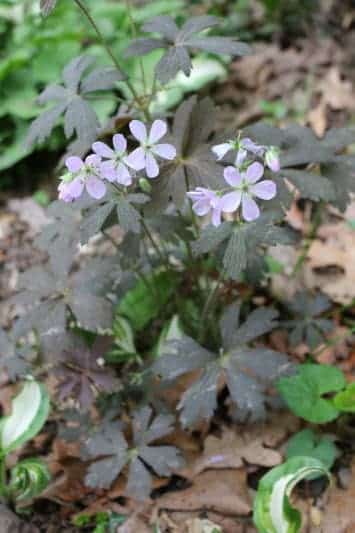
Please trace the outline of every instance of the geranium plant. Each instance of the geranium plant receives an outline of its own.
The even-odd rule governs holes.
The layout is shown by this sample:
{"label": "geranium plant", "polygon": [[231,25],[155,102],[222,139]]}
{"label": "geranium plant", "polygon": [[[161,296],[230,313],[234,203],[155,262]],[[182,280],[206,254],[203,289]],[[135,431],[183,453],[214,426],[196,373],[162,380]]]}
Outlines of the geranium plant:
{"label": "geranium plant", "polygon": [[[169,116],[152,116],[150,104],[159,90],[179,72],[190,75],[195,50],[238,57],[251,52],[249,46],[218,34],[218,19],[210,16],[190,17],[180,26],[169,16],[158,16],[142,27],[147,36],[132,41],[125,54],[136,57],[161,49],[152,85],[139,92],[104,41],[110,66],[94,68],[95,58],[83,55],[72,60],[64,70],[62,83],[48,86],[39,97],[39,103],[56,102],[34,121],[28,135],[28,143],[42,142],[59,123],[70,143],[61,164],[58,199],[48,210],[52,221],[37,239],[38,246],[48,252],[48,262],[21,275],[14,301],[27,310],[15,323],[11,333],[2,333],[6,343],[4,366],[12,379],[43,367],[53,369],[57,380],[57,396],[90,414],[93,404],[101,410],[104,422],[92,435],[89,422],[81,425],[77,432],[83,443],[83,457],[91,459],[86,479],[89,487],[109,487],[121,473],[128,477],[127,493],[141,499],[150,495],[153,475],[168,476],[183,464],[178,449],[163,442],[179,419],[184,427],[193,428],[212,418],[222,401],[233,419],[246,422],[266,418],[268,410],[283,406],[275,385],[280,378],[287,380],[296,370],[288,355],[270,350],[264,337],[279,324],[279,311],[269,306],[256,307],[252,298],[244,301],[239,291],[240,283],[249,284],[250,292],[266,282],[266,252],[271,245],[296,243],[297,234],[288,226],[285,215],[296,193],[314,204],[324,201],[344,211],[354,190],[353,161],[343,150],[355,139],[352,130],[334,129],[320,140],[306,127],[295,125],[282,129],[259,122],[240,131],[217,131],[218,111],[211,99],[191,95]],[[108,124],[102,124],[90,104],[90,96],[103,97],[108,90],[117,96],[117,111]],[[164,402],[163,391],[189,372],[193,378],[174,410]],[[105,242],[109,244],[89,258],[81,253],[83,244]],[[81,0],[74,1],[103,42],[99,27]],[[47,15],[55,8],[56,0],[42,0],[42,10]],[[330,323],[319,322],[317,342]],[[309,312],[312,320],[326,308],[321,305]],[[28,363],[26,347],[29,342],[36,356]],[[286,328],[295,326],[292,310]],[[16,373],[10,369],[16,355]],[[262,523],[257,503],[257,524]],[[291,482],[281,495],[290,493]]]}

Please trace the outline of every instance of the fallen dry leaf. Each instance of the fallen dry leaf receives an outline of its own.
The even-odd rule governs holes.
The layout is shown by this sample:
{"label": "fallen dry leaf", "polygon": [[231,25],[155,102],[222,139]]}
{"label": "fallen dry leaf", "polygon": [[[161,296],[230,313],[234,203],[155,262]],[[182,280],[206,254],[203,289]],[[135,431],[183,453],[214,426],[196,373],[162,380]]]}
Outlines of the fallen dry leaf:
{"label": "fallen dry leaf", "polygon": [[[193,478],[202,472],[209,469],[224,469],[228,468],[237,469],[243,467],[245,461],[251,464],[270,467],[274,466],[282,462],[282,455],[277,451],[269,448],[264,444],[268,439],[267,431],[274,431],[272,429],[259,425],[250,429],[246,429],[240,433],[239,430],[223,428],[221,439],[211,434],[206,438],[203,453],[194,463],[186,468],[181,474],[189,478]],[[280,441],[286,435],[282,427],[275,428],[276,441]]]}
{"label": "fallen dry leaf", "polygon": [[[333,300],[342,304],[351,304],[355,296],[355,232],[346,222],[340,222],[336,224],[330,224],[321,226],[318,230],[317,237],[312,244],[307,255],[309,267],[314,271],[313,287],[321,290]],[[337,267],[334,273],[332,267]]]}
{"label": "fallen dry leaf", "polygon": [[251,511],[251,500],[247,489],[246,474],[243,470],[224,470],[206,471],[199,475],[193,480],[193,484],[187,489],[169,493],[161,497],[157,502],[160,509],[180,511],[194,511],[207,510],[231,516],[239,516],[248,515]]}

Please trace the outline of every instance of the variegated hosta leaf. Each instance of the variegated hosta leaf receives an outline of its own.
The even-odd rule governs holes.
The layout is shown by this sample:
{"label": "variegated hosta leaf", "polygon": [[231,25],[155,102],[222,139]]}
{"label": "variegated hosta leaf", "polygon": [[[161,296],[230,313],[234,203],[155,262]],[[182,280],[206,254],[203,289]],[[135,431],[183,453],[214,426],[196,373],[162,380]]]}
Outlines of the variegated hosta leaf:
{"label": "variegated hosta leaf", "polygon": [[274,468],[270,471],[260,480],[256,497],[254,504],[254,512],[253,519],[260,533],[299,533],[301,525],[301,514],[294,508],[290,504],[289,497],[295,485],[300,481],[306,478],[310,475],[319,474],[329,477],[329,473],[323,463],[316,459],[304,456],[299,456],[288,460],[287,462]]}
{"label": "variegated hosta leaf", "polygon": [[44,386],[36,381],[28,380],[25,384],[21,391],[12,401],[12,412],[0,422],[0,455],[5,455],[21,446],[36,436],[42,428],[47,419],[50,409],[50,402],[48,394]]}
{"label": "variegated hosta leaf", "polygon": [[50,482],[51,476],[46,464],[37,458],[28,458],[16,464],[16,465],[11,471],[11,475],[9,489],[12,499],[18,502],[30,500],[44,491]]}

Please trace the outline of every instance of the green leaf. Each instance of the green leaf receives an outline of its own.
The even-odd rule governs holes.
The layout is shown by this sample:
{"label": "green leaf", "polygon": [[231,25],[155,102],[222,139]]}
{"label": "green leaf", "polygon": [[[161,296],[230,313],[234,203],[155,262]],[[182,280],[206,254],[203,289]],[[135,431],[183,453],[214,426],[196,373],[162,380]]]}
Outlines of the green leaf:
{"label": "green leaf", "polygon": [[51,476],[46,464],[38,458],[28,458],[16,464],[16,466],[12,468],[9,488],[12,498],[18,502],[29,500],[43,492],[43,491],[48,485],[51,479]]}
{"label": "green leaf", "polygon": [[118,313],[126,317],[130,322],[133,328],[138,331],[144,328],[153,319],[159,315],[160,311],[164,308],[171,298],[178,285],[178,276],[170,272],[162,271],[153,275],[146,281],[140,280],[134,288],[126,293],[124,297],[121,301],[118,307]]}
{"label": "green leaf", "polygon": [[339,411],[334,405],[332,401],[322,397],[326,394],[342,390],[345,386],[345,381],[343,373],[336,368],[328,365],[306,364],[298,366],[298,374],[294,376],[282,378],[278,381],[277,387],[290,409],[298,416],[308,421],[319,424],[328,422],[335,419],[339,415]]}
{"label": "green leaf", "polygon": [[339,392],[334,398],[334,404],[336,408],[340,411],[348,412],[353,413],[355,412],[355,382],[348,384],[344,391]]}
{"label": "green leaf", "polygon": [[260,480],[257,493],[254,504],[254,510],[253,519],[260,533],[299,533],[301,526],[301,516],[298,510],[292,507],[289,500],[292,490],[297,483],[310,475],[319,474],[329,476],[328,470],[325,467],[322,462],[310,457],[303,456],[291,458],[283,464],[276,467],[270,471]]}
{"label": "green leaf", "polygon": [[23,387],[20,393],[12,400],[12,413],[1,421],[0,426],[0,454],[5,455],[21,446],[26,442],[32,439],[39,433],[46,421],[50,410],[50,402],[48,394],[43,385],[33,380],[28,380]]}
{"label": "green leaf", "polygon": [[314,458],[322,462],[327,469],[330,469],[333,465],[335,460],[339,454],[338,450],[332,439],[328,436],[324,436],[317,434],[311,429],[307,428],[299,432],[289,439],[286,450],[286,456],[288,460],[294,457],[305,456]]}

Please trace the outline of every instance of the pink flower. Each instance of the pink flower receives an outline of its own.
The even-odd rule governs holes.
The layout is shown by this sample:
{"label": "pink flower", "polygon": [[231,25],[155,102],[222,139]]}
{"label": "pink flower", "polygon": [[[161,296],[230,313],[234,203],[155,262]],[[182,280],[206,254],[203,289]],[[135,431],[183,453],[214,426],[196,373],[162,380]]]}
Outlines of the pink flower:
{"label": "pink flower", "polygon": [[73,201],[79,198],[85,189],[91,197],[98,200],[102,198],[106,193],[106,187],[101,177],[101,158],[96,155],[90,155],[86,157],[85,162],[80,158],[76,156],[68,157],[65,163],[67,168],[72,176],[70,182],[66,179],[61,182],[58,188],[59,192],[59,198],[67,202]]}
{"label": "pink flower", "polygon": [[132,184],[132,178],[129,170],[127,166],[127,142],[125,138],[122,134],[115,134],[112,139],[113,145],[113,149],[103,142],[95,142],[92,147],[93,150],[97,155],[106,160],[101,164],[101,176],[111,182],[116,182],[127,187]]}
{"label": "pink flower", "polygon": [[221,217],[220,198],[215,192],[205,188],[201,187],[197,187],[194,191],[187,192],[187,196],[191,199],[193,203],[192,207],[195,213],[199,216],[204,216],[211,212],[212,212],[212,217],[211,221],[214,226],[219,226],[221,222]]}
{"label": "pink flower", "polygon": [[148,136],[146,127],[142,121],[134,120],[130,122],[129,127],[132,134],[140,143],[140,147],[137,148],[127,157],[126,162],[130,167],[137,171],[145,169],[146,173],[149,178],[156,178],[159,174],[159,166],[155,156],[172,161],[176,156],[176,150],[173,145],[165,143],[157,143],[163,137],[167,134],[167,124],[161,120],[154,120]]}
{"label": "pink flower", "polygon": [[252,221],[256,219],[260,216],[260,211],[258,206],[253,197],[265,200],[269,200],[275,197],[276,193],[276,186],[274,182],[270,180],[265,180],[259,181],[265,171],[262,163],[254,162],[247,168],[245,172],[240,172],[236,167],[230,166],[226,167],[224,171],[224,177],[226,181],[234,190],[222,196],[220,203],[220,208],[225,212],[231,213],[236,211],[241,204],[242,210],[242,217],[247,221]]}

